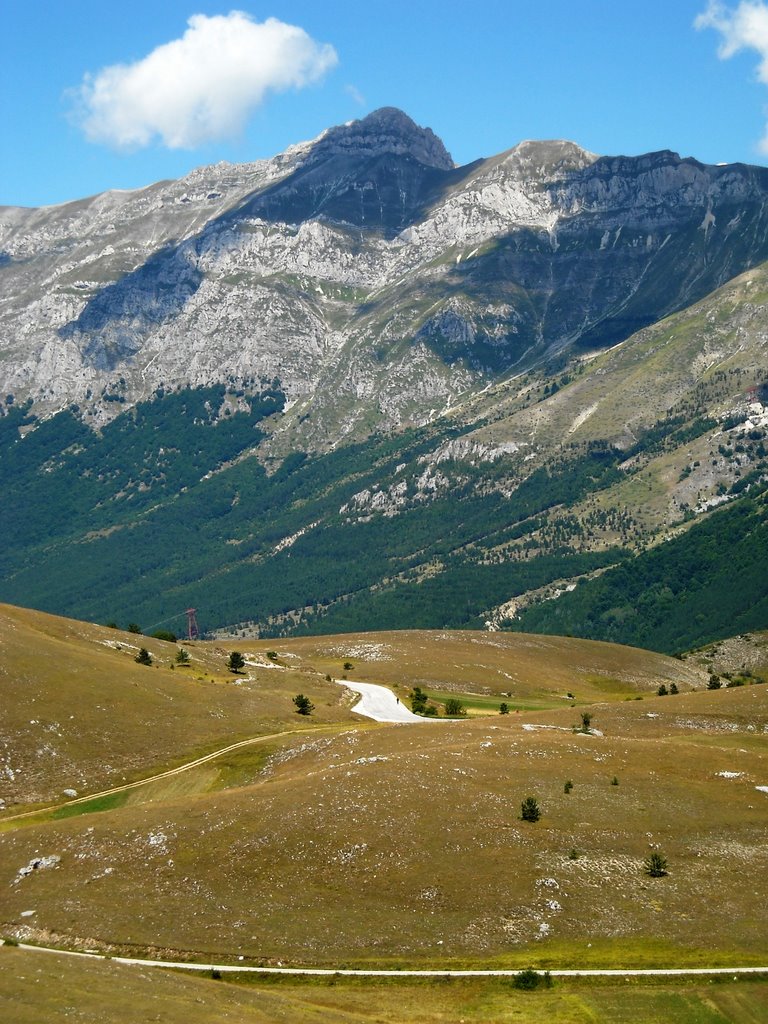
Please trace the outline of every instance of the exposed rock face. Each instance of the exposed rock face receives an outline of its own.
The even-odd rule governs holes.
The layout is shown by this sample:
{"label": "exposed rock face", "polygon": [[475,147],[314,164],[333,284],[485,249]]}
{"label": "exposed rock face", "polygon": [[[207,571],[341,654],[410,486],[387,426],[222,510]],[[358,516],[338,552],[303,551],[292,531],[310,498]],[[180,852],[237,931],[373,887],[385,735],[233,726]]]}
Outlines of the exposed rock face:
{"label": "exposed rock face", "polygon": [[767,171],[739,165],[712,168],[665,152],[634,158],[599,158],[568,142],[525,142],[499,156],[457,169],[439,139],[393,108],[385,108],[264,162],[203,168],[181,180],[39,210],[0,209],[0,394],[33,399],[41,413],[75,402],[94,423],[114,415],[116,390],[127,404],[179,383],[202,385],[225,380],[246,388],[278,376],[297,416],[285,418],[295,444],[320,445],[363,434],[374,426],[427,421],[476,386],[567,346],[607,346],[704,295],[731,277],[768,257]]}

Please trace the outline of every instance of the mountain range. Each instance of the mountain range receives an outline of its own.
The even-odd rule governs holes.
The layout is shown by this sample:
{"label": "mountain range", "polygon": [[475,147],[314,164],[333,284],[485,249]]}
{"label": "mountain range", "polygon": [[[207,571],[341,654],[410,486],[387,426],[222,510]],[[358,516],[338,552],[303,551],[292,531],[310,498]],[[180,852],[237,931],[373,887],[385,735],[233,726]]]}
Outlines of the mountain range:
{"label": "mountain range", "polygon": [[201,168],[185,178],[44,209],[0,209],[0,481],[3,491],[0,599],[73,615],[162,623],[194,604],[209,630],[246,633],[450,626],[536,629],[640,643],[669,652],[765,624],[768,609],[760,562],[767,549],[764,490],[768,478],[767,229],[768,169],[743,165],[709,166],[667,151],[636,157],[598,157],[567,141],[524,142],[497,156],[457,168],[439,138],[397,110],[385,108],[262,162]]}

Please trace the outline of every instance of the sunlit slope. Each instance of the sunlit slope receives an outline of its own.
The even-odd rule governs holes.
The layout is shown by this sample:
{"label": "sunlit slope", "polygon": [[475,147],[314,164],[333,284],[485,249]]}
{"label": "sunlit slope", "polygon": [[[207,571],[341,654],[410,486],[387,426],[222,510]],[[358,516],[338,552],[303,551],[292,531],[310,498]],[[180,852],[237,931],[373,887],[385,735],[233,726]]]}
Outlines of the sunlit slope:
{"label": "sunlit slope", "polygon": [[[768,954],[768,931],[763,910],[768,893],[768,851],[765,845],[768,773],[764,734],[768,728],[768,687],[742,687],[610,703],[593,708],[593,734],[576,733],[579,709],[554,710],[455,723],[436,722],[294,738],[269,758],[255,785],[31,826],[0,834],[0,924],[6,932],[122,948],[166,950],[320,963],[485,961],[532,955],[565,966],[592,956],[610,962],[655,963],[752,960]],[[668,858],[669,876],[653,880],[643,873],[643,860],[656,849]],[[543,816],[536,824],[520,821],[520,803],[529,794],[538,798]],[[51,866],[20,878],[19,870],[37,856],[61,858]]]}
{"label": "sunlit slope", "polygon": [[516,991],[508,978],[467,978],[442,981],[385,978],[345,981],[335,977],[319,979],[248,979],[244,986],[228,984],[229,974],[221,980],[104,962],[85,961],[3,947],[0,952],[0,1001],[13,1007],[13,1024],[60,1024],[71,1021],[74,1013],[82,1024],[124,1024],[128,1021],[162,1021],[166,1024],[219,1024],[224,1020],[242,1024],[370,1024],[373,1018],[379,1024],[512,1024],[614,1024],[618,1021],[673,1021],[677,1024],[699,1024],[703,1021],[727,1020],[733,1024],[755,1024],[768,1014],[768,986],[759,980],[712,984],[709,978],[682,981],[653,979],[628,985],[626,980],[557,979],[553,988],[535,993]]}
{"label": "sunlit slope", "polygon": [[[189,644],[190,666],[172,668],[178,647],[172,643],[0,604],[0,795],[9,810],[15,804],[62,799],[65,788],[83,792],[102,790],[138,776],[142,777],[243,737],[281,731],[300,724],[290,698],[306,686],[302,673],[271,668],[265,657],[237,677],[226,670],[227,650],[219,645]],[[313,680],[318,723],[350,719],[343,691],[320,680]],[[137,664],[134,659],[141,646],[148,648],[155,662],[151,667]]]}
{"label": "sunlit slope", "polygon": [[300,656],[302,663],[334,676],[380,683],[400,689],[401,697],[415,685],[441,691],[478,694],[518,702],[562,703],[570,692],[577,701],[612,700],[656,691],[660,685],[674,682],[682,689],[706,685],[707,675],[699,666],[682,664],[677,660],[654,652],[613,644],[568,637],[470,631],[433,631],[415,630],[273,640],[256,643],[242,640],[243,649],[255,652],[272,650],[290,660]]}

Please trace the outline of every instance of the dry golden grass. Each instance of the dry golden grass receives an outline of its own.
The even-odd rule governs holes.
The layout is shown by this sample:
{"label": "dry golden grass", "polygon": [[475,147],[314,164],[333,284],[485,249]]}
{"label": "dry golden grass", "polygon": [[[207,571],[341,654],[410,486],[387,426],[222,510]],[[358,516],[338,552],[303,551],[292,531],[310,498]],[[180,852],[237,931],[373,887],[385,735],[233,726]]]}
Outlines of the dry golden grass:
{"label": "dry golden grass", "polygon": [[[21,805],[61,799],[64,788],[87,794],[153,773],[239,739],[302,726],[290,698],[308,685],[306,673],[248,666],[247,674],[235,676],[225,669],[228,649],[212,644],[185,645],[193,659],[189,668],[170,669],[177,647],[171,643],[0,604],[0,795],[11,812]],[[313,675],[310,680],[317,710],[312,720],[325,724],[352,720],[343,692]],[[149,649],[156,663],[150,668],[134,663],[140,645]]]}
{"label": "dry golden grass", "polygon": [[[707,675],[703,669],[656,653],[623,646],[575,638],[464,631],[400,631],[262,641],[241,641],[243,650],[263,652],[274,649],[286,663],[299,662],[340,679],[345,673],[350,679],[380,683],[406,690],[414,686],[503,698],[502,694],[511,694],[510,703],[557,705],[570,691],[579,702],[615,699],[656,691],[659,685],[675,682],[681,690],[706,685]],[[348,661],[353,668],[343,669]]]}
{"label": "dry golden grass", "polygon": [[[0,920],[5,931],[127,949],[188,950],[196,955],[296,961],[338,966],[343,963],[477,963],[567,965],[589,961],[592,942],[597,962],[670,964],[671,960],[759,959],[768,953],[764,907],[768,891],[768,852],[763,839],[768,795],[754,788],[768,783],[764,736],[768,725],[768,687],[757,686],[596,706],[592,724],[605,735],[584,735],[570,731],[578,713],[570,708],[466,722],[383,727],[290,739],[272,754],[255,784],[196,796],[172,795],[161,801],[53,822],[0,835]],[[651,880],[643,872],[643,859],[658,846],[669,860],[669,877]],[[17,880],[19,869],[41,854],[60,856],[60,865]],[[521,799],[536,795],[544,813],[536,825],[519,821]]]}
{"label": "dry golden grass", "polygon": [[[171,955],[323,964],[468,965],[614,966],[754,962],[768,955],[764,906],[768,890],[768,853],[764,841],[767,777],[768,685],[706,691],[706,671],[646,652],[569,639],[490,634],[390,633],[238,645],[255,664],[238,683],[222,668],[229,645],[195,644],[193,672],[137,666],[125,644],[142,642],[166,663],[174,647],[101,628],[3,607],[0,611],[0,638],[4,653],[4,754],[31,792],[57,793],[67,784],[96,791],[128,774],[148,776],[164,765],[247,736],[272,736],[178,775],[82,807],[64,807],[44,821],[8,821],[0,837],[0,932],[42,941]],[[460,721],[378,726],[350,714],[351,695],[323,677],[342,675],[345,660],[350,678],[498,698],[510,691],[521,712]],[[669,876],[650,880],[642,861],[657,847],[669,858]],[[302,689],[318,704],[310,720],[295,715],[290,697]],[[535,825],[520,821],[520,802],[533,794],[544,812]],[[573,732],[589,699],[594,733]],[[659,683],[676,681],[681,694],[655,697]],[[57,857],[50,867],[20,872],[37,857]],[[56,751],[42,755],[32,719]],[[268,649],[278,651],[278,667],[268,667]]]}
{"label": "dry golden grass", "polygon": [[509,980],[465,979],[442,982],[394,980],[257,980],[243,986],[210,979],[106,962],[84,961],[15,949],[0,949],[0,1006],[9,1007],[11,1024],[57,1024],[76,1019],[84,1024],[129,1024],[163,1020],[164,1024],[216,1024],[223,1021],[251,1024],[432,1024],[654,1024],[758,1024],[768,1016],[768,985],[757,981],[655,981],[556,981],[553,988],[525,994],[514,990]]}
{"label": "dry golden grass", "polygon": [[248,1024],[406,1024],[632,1024],[723,1024],[758,1024],[768,1015],[768,985],[757,981],[667,981],[556,981],[553,988],[525,994],[514,990],[509,980],[467,979],[435,982],[398,980],[255,980],[244,986],[211,979],[106,962],[84,961],[15,949],[0,949],[0,1006],[9,1006],[12,1024],[57,1024],[76,1019],[84,1024],[129,1024],[163,1020],[164,1024],[215,1024],[225,1020]]}

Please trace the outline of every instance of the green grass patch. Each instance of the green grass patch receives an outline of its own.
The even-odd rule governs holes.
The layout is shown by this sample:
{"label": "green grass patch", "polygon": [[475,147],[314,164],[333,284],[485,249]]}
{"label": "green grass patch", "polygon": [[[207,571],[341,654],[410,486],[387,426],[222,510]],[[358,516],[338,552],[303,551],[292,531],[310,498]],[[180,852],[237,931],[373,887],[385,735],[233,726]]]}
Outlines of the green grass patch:
{"label": "green grass patch", "polygon": [[70,803],[60,807],[53,811],[50,817],[55,820],[86,814],[107,811],[123,806],[127,800],[130,791],[122,791],[74,803]]}

